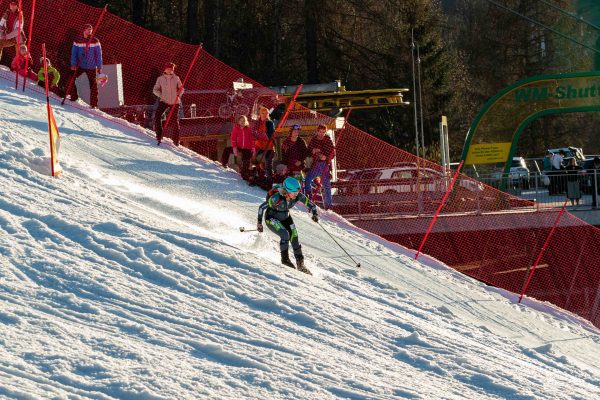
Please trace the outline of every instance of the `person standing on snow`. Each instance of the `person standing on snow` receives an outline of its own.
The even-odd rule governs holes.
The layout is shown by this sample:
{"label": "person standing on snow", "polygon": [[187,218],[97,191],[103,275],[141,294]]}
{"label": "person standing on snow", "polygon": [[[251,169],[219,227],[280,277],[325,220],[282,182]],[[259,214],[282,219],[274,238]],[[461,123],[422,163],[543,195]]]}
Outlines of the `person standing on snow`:
{"label": "person standing on snow", "polygon": [[308,151],[313,157],[311,168],[306,177],[304,191],[305,193],[310,195],[312,188],[311,184],[315,178],[320,177],[323,189],[324,201],[324,209],[332,209],[332,203],[330,173],[330,159],[334,153],[334,145],[330,137],[326,135],[327,127],[323,124],[319,124],[317,128],[317,134],[311,140],[308,146]]}
{"label": "person standing on snow", "polygon": [[173,109],[174,122],[175,127],[174,131],[173,144],[179,147],[179,138],[180,126],[178,117],[179,109],[179,97],[183,92],[181,79],[173,72],[176,66],[173,62],[168,62],[164,64],[163,74],[157,78],[156,82],[153,88],[153,94],[158,97],[159,101],[158,107],[155,113],[155,128],[157,143],[160,146],[163,136],[163,127],[161,119],[163,113],[167,110]]}
{"label": "person standing on snow", "polygon": [[15,47],[15,55],[19,55],[19,46],[17,46],[19,30],[21,33],[20,43],[25,43],[25,36],[23,32],[24,27],[23,24],[23,16],[19,13],[18,0],[9,0],[9,8],[5,11],[0,19],[0,60],[2,56],[3,49],[7,47]]}
{"label": "person standing on snow", "polygon": [[298,270],[310,274],[310,272],[304,265],[304,259],[298,237],[298,233],[293,220],[289,212],[290,209],[299,201],[306,205],[312,213],[312,220],[318,223],[317,207],[304,194],[300,192],[300,185],[297,179],[289,177],[284,180],[283,185],[276,185],[271,189],[267,195],[267,200],[259,206],[258,214],[257,231],[263,232],[262,219],[265,214],[265,222],[268,228],[280,237],[281,264],[294,268],[288,254],[289,244],[291,241]]}
{"label": "person standing on snow", "polygon": [[79,98],[75,81],[79,76],[85,73],[88,79],[90,91],[90,102],[89,104],[91,108],[97,108],[98,102],[98,90],[96,74],[101,74],[103,65],[102,56],[102,50],[100,42],[97,37],[90,38],[93,32],[93,26],[90,24],[86,24],[81,35],[79,35],[73,43],[71,51],[71,70],[73,71],[72,82],[69,95],[71,101],[75,101]]}

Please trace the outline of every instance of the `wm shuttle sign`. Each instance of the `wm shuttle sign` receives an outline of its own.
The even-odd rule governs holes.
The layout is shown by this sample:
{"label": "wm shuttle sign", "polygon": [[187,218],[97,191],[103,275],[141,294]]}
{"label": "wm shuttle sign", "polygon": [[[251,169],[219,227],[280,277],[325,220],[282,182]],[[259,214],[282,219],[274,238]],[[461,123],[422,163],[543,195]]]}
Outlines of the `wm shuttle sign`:
{"label": "wm shuttle sign", "polygon": [[600,111],[600,71],[538,76],[520,81],[504,89],[489,100],[479,113],[472,124],[467,135],[461,158],[467,165],[480,164],[489,164],[501,162],[505,164],[505,175],[509,174],[511,161],[515,154],[516,145],[524,128],[537,118],[548,115],[575,112]]}

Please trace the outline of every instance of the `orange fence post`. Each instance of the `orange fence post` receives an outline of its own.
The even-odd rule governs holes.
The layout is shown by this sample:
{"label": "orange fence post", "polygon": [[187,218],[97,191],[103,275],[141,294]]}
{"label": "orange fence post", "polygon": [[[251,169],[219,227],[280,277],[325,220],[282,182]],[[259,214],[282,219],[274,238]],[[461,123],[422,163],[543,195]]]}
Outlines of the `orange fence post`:
{"label": "orange fence post", "polygon": [[455,173],[450,185],[445,194],[440,204],[437,209],[431,222],[430,223],[423,239],[415,256],[415,260],[417,260],[419,256],[429,234],[446,200],[450,193],[459,174],[461,168],[464,162],[465,161],[461,161]]}
{"label": "orange fence post", "polygon": [[547,247],[559,221],[566,208],[567,203],[569,198],[566,198],[560,211],[548,236],[534,264],[526,282],[520,295],[518,303],[520,303],[529,284],[531,280],[537,266],[543,255],[543,254]]}

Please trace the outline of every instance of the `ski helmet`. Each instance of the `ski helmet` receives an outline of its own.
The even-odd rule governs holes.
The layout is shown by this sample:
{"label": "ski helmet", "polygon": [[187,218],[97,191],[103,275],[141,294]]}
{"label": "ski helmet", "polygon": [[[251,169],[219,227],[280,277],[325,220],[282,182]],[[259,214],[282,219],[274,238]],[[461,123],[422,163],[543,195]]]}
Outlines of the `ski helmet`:
{"label": "ski helmet", "polygon": [[284,180],[283,185],[284,189],[289,193],[296,193],[300,191],[300,185],[297,179],[296,179],[292,177],[288,177]]}

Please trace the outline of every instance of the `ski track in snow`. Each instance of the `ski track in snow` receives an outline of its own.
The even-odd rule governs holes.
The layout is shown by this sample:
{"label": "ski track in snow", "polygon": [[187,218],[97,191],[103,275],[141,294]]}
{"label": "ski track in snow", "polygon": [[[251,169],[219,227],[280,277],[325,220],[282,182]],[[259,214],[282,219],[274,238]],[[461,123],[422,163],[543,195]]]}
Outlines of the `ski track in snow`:
{"label": "ski track in snow", "polygon": [[414,252],[353,228],[337,215],[322,213],[321,224],[364,266],[359,270],[301,208],[293,212],[312,277],[279,265],[278,243],[272,234],[239,231],[238,226],[252,227],[265,192],[246,186],[235,174],[185,149],[155,145],[150,132],[91,117],[98,111],[76,111],[53,104],[62,139],[60,159],[65,173],[57,179],[49,177],[45,98],[30,91],[15,93],[8,80],[0,79],[0,353],[0,398],[147,399],[249,398],[448,399],[600,399],[600,339],[597,330],[577,317],[533,300],[517,306],[514,294],[488,288],[425,256],[421,264],[412,260]]}

